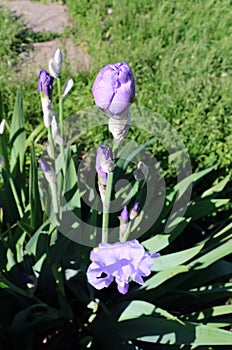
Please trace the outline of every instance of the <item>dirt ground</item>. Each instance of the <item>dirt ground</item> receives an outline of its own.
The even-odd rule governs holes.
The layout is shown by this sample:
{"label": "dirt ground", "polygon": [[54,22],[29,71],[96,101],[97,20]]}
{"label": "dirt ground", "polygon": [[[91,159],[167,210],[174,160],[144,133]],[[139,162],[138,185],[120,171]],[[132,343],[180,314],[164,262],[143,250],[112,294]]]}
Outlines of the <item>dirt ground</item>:
{"label": "dirt ground", "polygon": [[[61,34],[66,27],[72,27],[72,22],[67,9],[66,5],[61,5],[56,2],[48,3],[33,2],[28,0],[8,1],[4,0],[0,0],[0,4],[3,5],[11,11],[13,15],[22,17],[25,24],[32,32],[49,32]],[[82,46],[77,46],[69,39],[62,43],[57,39],[45,42],[34,43],[30,52],[22,56],[22,64],[17,70],[17,74],[25,79],[33,75],[38,73],[40,69],[48,69],[48,61],[54,54],[57,48],[60,47],[64,55],[65,62],[70,65],[71,70],[74,74],[80,70],[84,70],[88,71],[90,68],[91,58]]]}

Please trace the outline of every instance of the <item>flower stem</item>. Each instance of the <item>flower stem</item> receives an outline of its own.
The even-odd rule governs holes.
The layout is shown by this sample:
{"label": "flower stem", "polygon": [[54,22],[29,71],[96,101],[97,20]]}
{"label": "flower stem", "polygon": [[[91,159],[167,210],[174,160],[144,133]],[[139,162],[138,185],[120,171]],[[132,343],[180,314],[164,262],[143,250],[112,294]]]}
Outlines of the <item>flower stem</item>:
{"label": "flower stem", "polygon": [[114,161],[117,157],[117,153],[119,146],[119,144],[114,142],[113,145],[112,151],[113,155],[113,159]]}
{"label": "flower stem", "polygon": [[[57,183],[56,182],[54,183],[50,183],[50,186],[52,198],[53,208],[55,216],[58,215],[60,216],[59,209],[59,202],[57,193],[58,193]],[[54,142],[52,135],[51,127],[49,127],[48,130],[48,139],[50,147],[50,151],[51,155],[52,166],[55,172],[55,174],[57,174],[56,169],[55,153]]]}
{"label": "flower stem", "polygon": [[[48,129],[48,140],[50,148],[51,158],[53,163],[55,163],[55,156],[54,141],[52,135],[51,126],[49,126]],[[54,164],[53,165],[54,167]]]}
{"label": "flower stem", "polygon": [[109,172],[107,176],[106,191],[105,200],[104,198],[103,205],[103,214],[102,233],[102,242],[104,243],[108,242],[108,230],[109,222],[110,204],[111,196],[113,180],[113,172]]}
{"label": "flower stem", "polygon": [[59,96],[59,116],[60,128],[61,138],[63,139],[63,110],[62,94],[61,83],[61,79],[59,78],[57,78],[58,98]]}
{"label": "flower stem", "polygon": [[130,233],[131,226],[131,222],[129,222],[127,227],[126,228],[126,229],[123,235],[119,236],[119,241],[122,242],[126,242],[128,240]]}
{"label": "flower stem", "polygon": [[57,78],[57,83],[59,102],[59,116],[60,132],[61,140],[62,138],[63,142],[60,146],[61,155],[63,160],[63,181],[65,182],[66,175],[65,160],[64,142],[64,133],[63,116],[63,103],[62,96],[61,79],[59,78]]}

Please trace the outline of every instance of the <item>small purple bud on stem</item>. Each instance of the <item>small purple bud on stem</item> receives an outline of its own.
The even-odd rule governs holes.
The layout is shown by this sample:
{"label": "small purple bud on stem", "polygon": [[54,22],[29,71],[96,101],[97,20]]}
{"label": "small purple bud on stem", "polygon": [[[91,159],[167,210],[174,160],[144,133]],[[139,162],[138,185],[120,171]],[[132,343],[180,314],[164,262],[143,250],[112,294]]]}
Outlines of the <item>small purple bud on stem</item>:
{"label": "small purple bud on stem", "polygon": [[51,168],[49,164],[48,165],[47,161],[42,158],[40,158],[39,161],[39,165],[43,173],[48,172],[52,169]]}
{"label": "small purple bud on stem", "polygon": [[40,92],[42,92],[48,97],[51,101],[52,95],[53,84],[54,78],[50,76],[48,72],[45,70],[41,70],[39,75],[38,82],[38,91]]}
{"label": "small purple bud on stem", "polygon": [[139,209],[139,202],[135,202],[134,206],[133,207],[130,212],[130,220],[132,220],[138,215]]}

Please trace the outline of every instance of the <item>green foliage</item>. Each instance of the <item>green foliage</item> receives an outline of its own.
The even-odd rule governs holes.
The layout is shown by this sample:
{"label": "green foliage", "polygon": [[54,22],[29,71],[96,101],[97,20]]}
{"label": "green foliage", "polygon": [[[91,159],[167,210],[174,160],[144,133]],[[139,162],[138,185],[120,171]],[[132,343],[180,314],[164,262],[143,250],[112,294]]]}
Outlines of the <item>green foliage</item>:
{"label": "green foliage", "polygon": [[[137,101],[161,113],[177,126],[184,141],[188,143],[190,151],[201,171],[187,174],[175,185],[170,179],[166,190],[165,185],[146,187],[146,183],[136,181],[132,175],[137,163],[147,151],[161,152],[153,170],[149,172],[147,183],[156,184],[156,172],[165,165],[168,170],[176,164],[175,175],[179,175],[184,158],[178,149],[169,157],[159,144],[161,125],[150,125],[151,137],[145,132],[138,133],[132,125],[129,144],[121,145],[117,151],[117,166],[112,176],[113,193],[106,192],[108,199],[131,207],[137,198],[141,207],[140,213],[129,225],[130,238],[139,236],[140,243],[151,252],[160,252],[161,256],[155,259],[150,274],[141,286],[131,282],[127,295],[120,295],[113,284],[99,292],[87,282],[86,271],[90,263],[90,247],[75,242],[79,240],[93,246],[98,245],[102,224],[102,214],[97,205],[99,200],[94,188],[95,184],[88,175],[95,172],[96,145],[110,138],[105,127],[94,126],[101,120],[101,113],[97,109],[89,120],[89,111],[84,110],[72,116],[77,122],[67,127],[68,144],[59,147],[54,145],[50,156],[45,156],[55,173],[56,181],[49,183],[38,170],[38,157],[45,150],[39,143],[46,141],[46,131],[41,121],[37,123],[39,112],[35,112],[33,98],[37,92],[34,82],[25,87],[24,96],[30,91],[30,109],[23,101],[22,87],[19,88],[11,111],[14,87],[3,86],[3,93],[0,97],[0,118],[7,116],[6,127],[0,139],[0,346],[11,349],[62,349],[125,350],[174,349],[220,349],[232,343],[231,331],[231,270],[232,234],[230,193],[232,186],[230,175],[222,177],[217,171],[218,164],[227,166],[230,155],[227,148],[230,143],[214,142],[229,135],[229,127],[220,129],[222,124],[212,117],[229,118],[228,95],[229,76],[221,75],[229,70],[228,37],[223,36],[229,24],[228,4],[212,2],[176,2],[171,5],[167,2],[136,2],[122,1],[119,7],[115,2],[81,1],[67,1],[78,24],[77,43],[83,42],[98,59],[93,64],[91,72],[77,74],[76,90],[71,95],[81,107],[91,102],[90,91],[94,75],[103,64],[124,59],[133,67],[137,83]],[[118,240],[118,212],[107,217],[112,228],[108,240]],[[133,107],[133,114],[142,126],[145,119],[149,121],[149,112]],[[181,202],[192,185],[193,191],[185,212]],[[176,141],[167,128],[162,136],[166,142]],[[0,11],[4,19],[0,24],[4,37],[8,15]],[[10,22],[15,31],[7,38],[14,43],[18,23]],[[146,202],[152,191],[158,192],[157,200]],[[67,99],[65,106],[69,114],[74,104]],[[30,125],[27,117],[31,110],[35,118]],[[199,126],[203,115],[208,130]],[[129,185],[117,185],[122,178],[129,181]],[[222,144],[226,151],[225,159],[220,155]],[[20,50],[20,42],[12,48]],[[173,206],[177,203],[178,211],[173,211]],[[203,135],[208,136],[201,145]],[[135,140],[141,145],[136,149]],[[144,225],[147,229],[141,236]],[[86,157],[81,156],[83,149]]]}
{"label": "green foliage", "polygon": [[[76,152],[80,149],[75,144],[65,151],[65,159],[60,155],[56,158],[57,182],[61,193],[61,215],[68,218],[69,224],[75,224],[68,237],[61,234],[62,224],[57,229],[54,225],[54,213],[41,187],[41,180],[38,174],[36,154],[33,142],[30,149],[30,169],[25,171],[27,149],[24,128],[22,108],[22,91],[19,89],[10,130],[11,143],[7,143],[7,133],[0,135],[1,145],[10,146],[1,149],[1,157],[10,157],[1,168],[2,182],[0,192],[0,199],[4,217],[0,225],[1,229],[0,252],[0,305],[4,316],[5,304],[10,305],[6,317],[1,316],[0,340],[4,347],[22,349],[32,349],[38,344],[48,343],[48,349],[66,347],[72,349],[77,346],[81,349],[136,349],[146,350],[158,345],[162,348],[173,345],[178,350],[184,345],[189,348],[198,346],[210,349],[215,346],[231,345],[231,333],[229,332],[231,308],[230,301],[232,286],[230,279],[232,265],[230,260],[232,227],[228,218],[220,218],[220,208],[229,209],[226,194],[231,186],[230,178],[226,177],[220,181],[213,181],[215,171],[213,167],[188,176],[177,185],[172,187],[166,195],[165,205],[158,219],[140,239],[145,248],[152,252],[160,250],[161,256],[155,259],[151,274],[141,287],[132,283],[129,292],[124,296],[120,296],[113,285],[102,291],[95,290],[88,284],[85,273],[88,266],[90,249],[69,239],[82,233],[77,218],[85,219],[89,223],[96,226],[100,214],[82,202],[86,191],[80,191],[82,178],[77,182],[76,174],[79,164]],[[208,188],[194,196],[189,203],[187,211],[176,226],[174,217],[170,221],[169,216],[177,196],[184,196],[190,184],[197,188],[200,181],[207,181]],[[123,147],[119,153],[118,169],[115,176],[119,177],[142,151],[143,147],[132,153],[130,147]],[[133,199],[142,188],[132,185],[128,192],[127,186],[119,188],[114,197],[124,200]],[[141,228],[146,217],[153,214],[154,208],[147,212],[141,211],[139,220],[136,219],[131,227],[135,232]],[[123,160],[123,154],[130,154],[130,162]],[[40,201],[40,194],[47,207],[45,212]],[[152,139],[143,146],[148,148],[156,139]],[[99,231],[93,229],[92,234],[94,240]],[[175,229],[165,231],[167,223]],[[203,227],[206,217],[210,224]],[[211,221],[216,214],[217,220]],[[46,213],[50,213],[49,221]],[[62,198],[66,199],[62,205]],[[91,187],[86,189],[91,192]]]}

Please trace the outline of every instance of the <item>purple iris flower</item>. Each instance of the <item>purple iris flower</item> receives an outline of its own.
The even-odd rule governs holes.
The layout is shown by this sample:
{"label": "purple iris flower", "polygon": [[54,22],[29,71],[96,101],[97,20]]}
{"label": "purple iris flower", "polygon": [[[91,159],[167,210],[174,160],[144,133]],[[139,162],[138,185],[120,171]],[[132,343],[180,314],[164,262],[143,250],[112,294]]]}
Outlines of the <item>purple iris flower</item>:
{"label": "purple iris flower", "polygon": [[110,285],[113,281],[115,279],[119,293],[125,294],[128,292],[129,282],[131,279],[135,282],[142,285],[144,284],[143,277],[150,274],[153,263],[153,257],[159,257],[157,253],[153,255],[145,251],[144,247],[136,240],[124,242],[118,242],[113,244],[105,243],[101,243],[98,248],[94,248],[91,252],[91,256],[92,262],[87,271],[87,276],[89,283],[99,290]]}
{"label": "purple iris flower", "polygon": [[45,70],[41,70],[39,75],[38,82],[38,88],[39,92],[43,92],[51,101],[53,85],[54,78],[50,76],[48,72]]}
{"label": "purple iris flower", "polygon": [[98,74],[95,80],[92,90],[95,102],[98,108],[110,115],[119,115],[123,113],[129,106],[133,102],[135,95],[135,83],[133,75],[131,69],[126,62],[120,62],[122,63],[110,64],[104,67]]}

